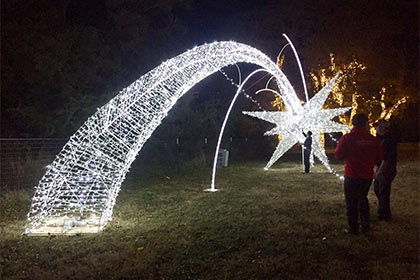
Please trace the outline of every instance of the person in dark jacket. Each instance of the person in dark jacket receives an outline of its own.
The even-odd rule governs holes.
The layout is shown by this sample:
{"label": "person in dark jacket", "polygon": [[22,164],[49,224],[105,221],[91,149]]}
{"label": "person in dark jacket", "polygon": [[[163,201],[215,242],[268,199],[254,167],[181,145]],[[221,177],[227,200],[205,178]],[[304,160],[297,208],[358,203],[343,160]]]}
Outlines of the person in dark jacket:
{"label": "person in dark jacket", "polygon": [[344,190],[346,204],[348,228],[347,232],[351,234],[359,234],[359,226],[358,217],[359,215],[363,233],[369,231],[370,225],[369,204],[367,196],[374,176],[374,169],[375,163],[383,160],[383,152],[380,144],[377,138],[373,136],[369,133],[368,119],[365,114],[356,114],[352,119],[353,128],[350,133],[341,137],[335,151],[335,158],[345,161]]}
{"label": "person in dark jacket", "polygon": [[377,137],[381,144],[384,154],[384,159],[378,163],[378,168],[374,180],[374,191],[378,199],[378,220],[391,220],[390,198],[391,192],[391,185],[397,173],[396,164],[397,166],[397,144],[390,132],[390,125],[388,121],[382,119],[373,125],[375,126]]}
{"label": "person in dark jacket", "polygon": [[310,131],[308,131],[306,135],[303,131],[303,134],[306,138],[303,145],[304,147],[304,157],[305,173],[309,173],[310,169],[310,157],[312,146],[312,132]]}

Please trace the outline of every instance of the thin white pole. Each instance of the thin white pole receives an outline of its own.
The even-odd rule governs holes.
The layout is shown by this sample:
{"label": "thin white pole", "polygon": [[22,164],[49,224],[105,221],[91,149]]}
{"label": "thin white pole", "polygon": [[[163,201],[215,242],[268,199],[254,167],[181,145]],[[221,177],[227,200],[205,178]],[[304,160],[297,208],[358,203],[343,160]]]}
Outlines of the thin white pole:
{"label": "thin white pole", "polygon": [[286,34],[283,34],[283,35],[289,43],[295,55],[299,68],[301,75],[303,85],[306,99],[306,103],[309,100],[307,91],[306,84],[304,77],[302,68],[300,60],[296,50],[293,44]]}
{"label": "thin white pole", "polygon": [[252,76],[257,73],[262,71],[267,72],[271,74],[268,70],[264,69],[257,69],[249,75],[247,77],[244,81],[238,88],[234,97],[229,107],[222,125],[221,130],[219,134],[218,140],[215,153],[213,164],[211,187],[212,188],[204,190],[214,192],[218,190],[215,187],[215,180],[216,172],[217,158],[220,147],[221,142],[224,130],[231,111],[235,102],[237,98],[241,92],[242,88],[249,79]]}
{"label": "thin white pole", "polygon": [[301,146],[302,150],[302,158],[303,168],[303,172],[305,172],[304,156],[304,146],[303,145]]}
{"label": "thin white pole", "polygon": [[[306,101],[307,103],[309,100],[306,85],[301,63],[299,57],[295,48],[293,44],[286,34],[282,34],[286,39],[290,45],[295,55],[299,68],[301,75],[302,82],[303,84]],[[304,154],[303,145],[302,147],[302,163],[304,169]],[[307,133],[306,131],[305,133]]]}

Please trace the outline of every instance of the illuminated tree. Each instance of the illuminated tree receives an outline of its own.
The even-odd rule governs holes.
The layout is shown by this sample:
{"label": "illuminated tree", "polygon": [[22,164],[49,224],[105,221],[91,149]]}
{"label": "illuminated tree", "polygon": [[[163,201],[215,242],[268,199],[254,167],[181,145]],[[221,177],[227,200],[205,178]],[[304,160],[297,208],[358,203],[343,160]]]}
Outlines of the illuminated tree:
{"label": "illuminated tree", "polygon": [[[409,97],[403,94],[397,85],[391,85],[379,87],[372,86],[375,81],[366,76],[364,72],[367,68],[364,64],[359,62],[354,57],[350,62],[338,64],[333,54],[330,52],[329,65],[325,68],[310,72],[311,79],[314,92],[320,91],[337,73],[341,73],[331,91],[331,93],[324,105],[324,108],[334,108],[344,106],[351,106],[350,115],[341,115],[337,118],[342,124],[351,125],[351,118],[358,112],[366,112],[369,117],[369,122],[371,125],[380,119],[384,119],[388,120],[399,111],[402,104],[406,103]],[[283,103],[277,96],[271,104],[279,110],[283,110]],[[371,126],[371,132],[375,133],[374,129]]]}
{"label": "illuminated tree", "polygon": [[326,101],[325,106],[327,108],[333,107],[338,105],[341,106],[345,105],[353,107],[349,116],[342,115],[338,117],[341,123],[351,125],[351,118],[356,112],[358,108],[357,98],[359,94],[359,86],[356,80],[356,74],[366,69],[366,66],[358,62],[354,59],[349,63],[339,66],[335,62],[334,54],[330,53],[330,64],[327,68],[318,70],[317,72],[310,72],[310,74],[313,85],[315,91],[322,87],[335,75],[332,73],[340,73],[340,75],[331,91],[331,94],[328,100]]}
{"label": "illuminated tree", "polygon": [[[380,119],[384,119],[389,120],[393,114],[396,114],[401,105],[407,102],[408,97],[398,92],[392,84],[388,86],[382,86],[380,89],[369,86],[375,81],[369,80],[363,80],[363,73],[367,68],[365,65],[359,62],[354,58],[349,63],[337,65],[334,55],[330,52],[330,65],[326,68],[310,73],[314,89],[316,90],[323,87],[334,75],[334,73],[340,72],[341,74],[335,85],[330,96],[325,105],[327,108],[346,105],[353,107],[349,116],[343,115],[339,116],[339,120],[344,124],[351,125],[351,119],[356,113],[360,111],[368,113],[369,121],[371,125]],[[375,133],[374,129],[371,126],[371,132]]]}

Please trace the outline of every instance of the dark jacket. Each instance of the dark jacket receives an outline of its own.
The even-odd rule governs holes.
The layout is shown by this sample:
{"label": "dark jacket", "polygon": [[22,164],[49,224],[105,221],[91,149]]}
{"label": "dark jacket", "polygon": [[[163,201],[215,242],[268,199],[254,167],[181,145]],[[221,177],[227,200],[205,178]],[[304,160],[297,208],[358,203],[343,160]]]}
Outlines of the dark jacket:
{"label": "dark jacket", "polygon": [[304,142],[305,151],[307,152],[311,152],[312,141],[312,137],[310,136],[311,135],[307,136]]}
{"label": "dark jacket", "polygon": [[[387,177],[392,177],[392,178],[396,175],[397,169],[396,170],[397,162],[397,143],[395,139],[389,134],[388,133],[384,135],[378,135],[377,138],[379,140],[384,153],[384,157],[383,159],[388,162],[387,163],[386,167],[383,171],[384,176]],[[379,166],[381,162],[377,162],[378,167]]]}

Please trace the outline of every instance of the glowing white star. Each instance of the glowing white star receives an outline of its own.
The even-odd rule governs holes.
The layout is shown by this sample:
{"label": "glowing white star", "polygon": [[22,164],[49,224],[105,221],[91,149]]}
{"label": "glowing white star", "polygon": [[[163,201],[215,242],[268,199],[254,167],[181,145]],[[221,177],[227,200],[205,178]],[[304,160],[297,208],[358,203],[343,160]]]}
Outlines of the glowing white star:
{"label": "glowing white star", "polygon": [[293,106],[293,109],[286,105],[286,111],[282,111],[270,112],[266,111],[260,112],[242,112],[245,114],[254,117],[276,124],[276,127],[266,132],[265,135],[276,135],[281,134],[282,138],[268,163],[264,169],[270,168],[280,157],[297,143],[303,143],[305,139],[303,132],[311,131],[313,135],[312,152],[318,158],[329,171],[331,171],[322,141],[320,137],[322,133],[329,133],[347,131],[351,129],[349,126],[337,123],[331,119],[347,111],[352,107],[348,107],[333,109],[324,109],[322,108],[338,76],[338,73],[332,80],[311,99],[302,106],[299,101],[300,106]]}

